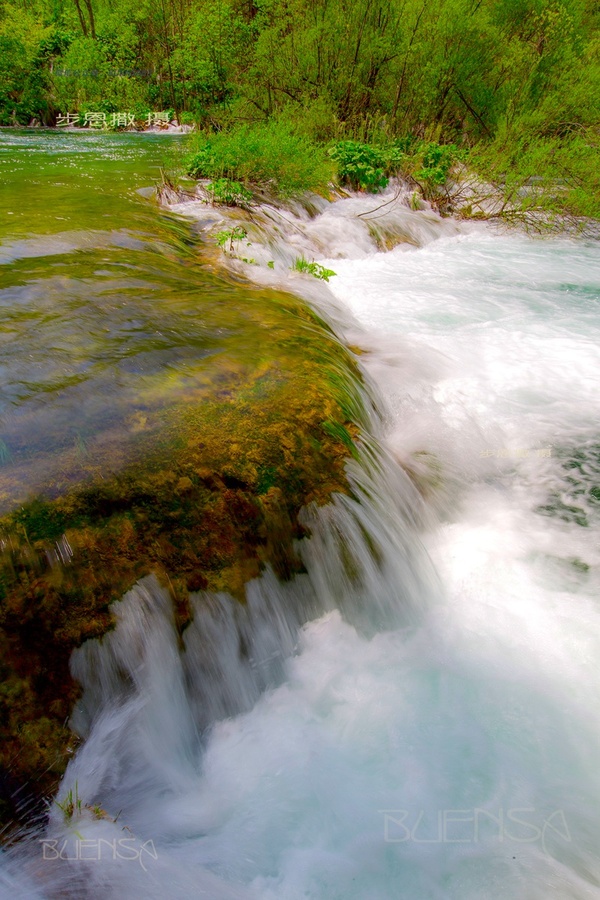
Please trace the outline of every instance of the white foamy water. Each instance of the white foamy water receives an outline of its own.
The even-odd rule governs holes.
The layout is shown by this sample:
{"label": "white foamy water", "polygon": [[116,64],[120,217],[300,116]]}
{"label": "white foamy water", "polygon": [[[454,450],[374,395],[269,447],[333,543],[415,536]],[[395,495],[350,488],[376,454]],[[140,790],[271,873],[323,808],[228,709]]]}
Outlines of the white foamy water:
{"label": "white foamy water", "polygon": [[[69,766],[58,800],[80,797],[83,808],[68,825],[55,805],[42,844],[7,858],[5,895],[31,897],[191,898],[273,900],[575,900],[600,897],[600,726],[600,611],[598,601],[600,492],[600,246],[582,241],[504,236],[481,229],[466,232],[403,209],[399,215],[422,245],[378,254],[350,221],[364,200],[326,209],[307,223],[302,242],[333,233],[354,259],[316,257],[338,273],[315,299],[365,352],[360,359],[381,396],[383,454],[364,469],[350,465],[356,500],[341,499],[310,522],[314,537],[302,550],[308,574],[282,586],[268,573],[250,587],[248,609],[242,612],[225,597],[198,599],[198,613],[181,649],[175,636],[168,599],[151,580],[140,585],[119,605],[119,625],[101,649],[92,643],[77,653],[73,668],[86,689],[74,722],[87,741]],[[103,806],[110,818],[94,816],[92,805]]]}

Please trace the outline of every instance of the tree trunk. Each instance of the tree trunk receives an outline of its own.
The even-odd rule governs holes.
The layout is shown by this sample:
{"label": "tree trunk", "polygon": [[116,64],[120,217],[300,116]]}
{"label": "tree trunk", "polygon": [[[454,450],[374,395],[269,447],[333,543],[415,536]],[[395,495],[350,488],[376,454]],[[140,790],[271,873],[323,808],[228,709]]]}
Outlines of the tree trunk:
{"label": "tree trunk", "polygon": [[96,39],[95,22],[93,10],[91,0],[85,0],[86,5],[88,12],[90,23],[91,36],[94,40]]}
{"label": "tree trunk", "polygon": [[74,0],[77,10],[80,22],[84,36],[87,37],[88,35],[87,26],[80,5],[79,0]]}

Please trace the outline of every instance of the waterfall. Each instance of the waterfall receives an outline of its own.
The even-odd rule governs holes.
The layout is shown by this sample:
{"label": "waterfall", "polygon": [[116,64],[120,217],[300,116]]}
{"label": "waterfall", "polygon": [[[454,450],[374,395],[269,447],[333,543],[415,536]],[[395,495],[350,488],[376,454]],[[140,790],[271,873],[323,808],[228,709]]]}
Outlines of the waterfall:
{"label": "waterfall", "polygon": [[[146,577],[113,606],[116,628],[101,639],[88,641],[72,655],[71,671],[84,690],[72,718],[72,727],[85,741],[70,762],[44,832],[36,838],[43,858],[28,858],[23,867],[48,890],[67,896],[96,896],[106,890],[121,890],[134,897],[146,868],[158,882],[156,897],[169,888],[175,897],[197,888],[198,872],[181,873],[167,849],[174,840],[207,835],[228,815],[215,798],[203,800],[207,750],[216,731],[251,712],[264,694],[283,689],[295,654],[300,652],[303,625],[325,614],[343,628],[341,616],[368,639],[382,629],[414,628],[436,597],[437,581],[417,536],[415,525],[416,489],[396,463],[372,442],[363,448],[364,463],[347,463],[352,496],[338,495],[330,506],[306,509],[302,520],[311,537],[297,543],[307,572],[283,584],[268,567],[262,576],[248,584],[245,606],[225,594],[192,594],[193,620],[180,636],[177,632],[170,595],[153,576]],[[199,883],[212,898],[251,896],[218,880],[203,868]],[[192,811],[183,809],[194,792],[199,800]]]}

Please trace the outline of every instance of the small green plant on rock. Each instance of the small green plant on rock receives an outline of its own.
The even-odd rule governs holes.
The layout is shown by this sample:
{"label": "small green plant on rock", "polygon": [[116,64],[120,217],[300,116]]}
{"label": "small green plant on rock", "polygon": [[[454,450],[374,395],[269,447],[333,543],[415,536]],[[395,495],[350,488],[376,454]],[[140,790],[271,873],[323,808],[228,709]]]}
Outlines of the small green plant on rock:
{"label": "small green plant on rock", "polygon": [[[222,248],[225,253],[234,254],[234,249],[237,251],[240,242],[246,239],[248,235],[245,229],[241,226],[236,226],[231,229],[224,230],[218,233],[216,237],[218,245]],[[246,246],[250,246],[249,242]]]}
{"label": "small green plant on rock", "polygon": [[[241,241],[245,241],[248,235],[245,229],[241,226],[234,226],[233,228],[224,230],[218,233],[216,237],[218,245],[222,248],[225,253],[248,264],[256,265],[256,259],[244,257],[238,255],[239,245]],[[246,241],[246,246],[250,247],[251,243]]]}
{"label": "small green plant on rock", "polygon": [[85,810],[92,815],[93,819],[116,821],[98,804],[84,804],[78,793],[78,786],[76,781],[75,787],[70,789],[63,801],[54,801],[63,814],[66,824],[70,824],[83,816]]}
{"label": "small green plant on rock", "polygon": [[82,801],[78,794],[78,787],[76,781],[74,791],[71,788],[62,802],[55,800],[56,804],[63,813],[66,823],[70,823],[74,818],[78,818],[81,816],[83,806]]}
{"label": "small green plant on rock", "polygon": [[296,259],[292,267],[292,270],[312,275],[312,276],[324,281],[328,282],[330,277],[335,276],[336,273],[315,262],[309,262],[302,256]]}

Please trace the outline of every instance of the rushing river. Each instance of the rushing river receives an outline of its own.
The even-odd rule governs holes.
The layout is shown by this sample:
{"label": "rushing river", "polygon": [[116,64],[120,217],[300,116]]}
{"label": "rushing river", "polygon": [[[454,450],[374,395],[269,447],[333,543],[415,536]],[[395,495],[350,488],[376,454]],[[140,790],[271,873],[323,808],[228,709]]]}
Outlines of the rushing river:
{"label": "rushing river", "polygon": [[[305,292],[355,348],[384,414],[374,425],[378,459],[348,464],[359,502],[341,501],[309,522],[313,536],[302,551],[307,574],[284,586],[268,574],[251,585],[246,633],[259,666],[278,655],[282,671],[272,683],[241,666],[235,649],[233,612],[225,599],[213,617],[198,612],[182,654],[171,625],[165,594],[150,580],[136,587],[121,605],[119,624],[105,653],[92,646],[77,652],[73,665],[86,690],[78,715],[89,738],[69,765],[59,796],[101,804],[111,818],[81,817],[69,827],[54,806],[45,832],[0,859],[0,896],[25,898],[84,897],[288,900],[572,900],[600,897],[600,728],[597,715],[600,702],[600,310],[600,244],[582,239],[535,238],[457,226],[405,208],[396,214],[411,242],[377,253],[361,216],[377,204],[354,198],[298,220],[266,255],[279,261],[263,278]],[[156,226],[132,189],[150,185],[150,166],[159,164],[159,143],[93,136],[75,152],[67,136],[54,139],[56,178],[92,177],[47,210],[44,191],[22,181],[23,198],[6,201],[1,251],[10,266],[3,288],[2,357],[12,412],[6,449],[13,503],[22,480],[54,478],[53,457],[63,432],[70,447],[93,441],[95,432],[130,420],[105,400],[116,391],[125,405],[138,371],[125,365],[119,307],[131,341],[167,330],[155,320],[133,324],[132,310],[149,291],[151,265],[160,265],[162,315],[170,314],[170,356],[153,339],[145,380],[163,365],[216,349],[217,325],[201,326],[186,303],[173,312],[169,301],[196,284],[195,297],[238,288],[195,269],[185,244],[193,232],[175,217],[163,216],[167,250],[156,246]],[[288,246],[321,248],[319,260],[337,273],[326,288],[286,274]],[[64,372],[73,379],[60,430],[36,449],[45,398],[62,397]],[[17,174],[44,137],[1,139]],[[327,613],[299,628],[291,612],[310,590],[320,595]],[[212,709],[214,722],[199,752],[191,733],[202,709]],[[144,219],[149,238],[119,226],[121,203]],[[343,577],[349,554],[363,573],[361,591]],[[134,257],[114,272],[110,249],[124,244]],[[63,345],[39,339],[60,313]],[[127,671],[135,689],[125,698],[117,691],[116,671]],[[376,567],[357,531],[368,532],[380,551]],[[100,318],[114,332],[90,349]],[[77,227],[56,225],[54,216],[80,216]],[[107,254],[105,276],[97,256]],[[199,639],[208,633],[212,652]]]}

